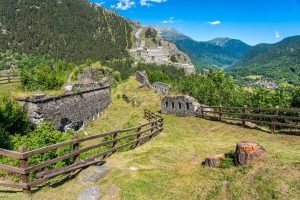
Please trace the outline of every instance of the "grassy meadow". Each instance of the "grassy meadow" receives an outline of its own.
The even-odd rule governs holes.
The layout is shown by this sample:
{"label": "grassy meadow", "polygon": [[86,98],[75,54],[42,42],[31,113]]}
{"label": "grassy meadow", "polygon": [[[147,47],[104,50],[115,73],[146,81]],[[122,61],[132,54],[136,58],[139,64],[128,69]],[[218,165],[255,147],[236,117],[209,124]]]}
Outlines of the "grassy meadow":
{"label": "grassy meadow", "polygon": [[[296,200],[300,199],[300,136],[270,134],[256,130],[246,129],[237,126],[191,117],[184,118],[167,115],[163,115],[165,119],[165,128],[162,133],[146,144],[132,151],[116,153],[107,160],[107,165],[113,168],[109,175],[95,184],[100,186],[103,199],[126,199],[130,200],[163,199],[234,199],[252,200],[257,199],[281,199]],[[151,90],[139,88],[139,84],[132,78],[113,89],[113,101],[109,109],[83,131],[87,135],[95,134],[144,122],[143,113],[144,108],[159,112],[161,96]],[[249,141],[256,142],[264,146],[267,152],[262,161],[248,166],[244,166],[225,168],[210,169],[202,167],[201,163],[206,156],[233,151],[239,141]],[[44,187],[34,192],[30,195],[4,188],[0,188],[0,199],[11,200],[27,200],[31,199],[36,200],[71,200],[76,199],[79,193],[89,185],[78,184],[76,178],[61,183]],[[127,104],[122,98],[123,93],[140,104],[135,108],[131,103]],[[9,93],[14,86],[0,86],[0,94],[6,89]]]}

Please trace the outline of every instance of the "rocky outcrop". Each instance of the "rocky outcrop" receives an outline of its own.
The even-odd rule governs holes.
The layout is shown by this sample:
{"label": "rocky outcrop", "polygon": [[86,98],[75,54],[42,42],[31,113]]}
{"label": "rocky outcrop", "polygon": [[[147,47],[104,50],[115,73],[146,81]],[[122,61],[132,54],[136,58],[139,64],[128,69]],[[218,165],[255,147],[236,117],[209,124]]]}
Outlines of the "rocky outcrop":
{"label": "rocky outcrop", "polygon": [[109,173],[112,169],[111,167],[102,165],[103,166],[91,166],[88,168],[82,171],[78,177],[77,182],[77,183],[82,184],[90,183],[94,183],[108,175]]}
{"label": "rocky outcrop", "polygon": [[91,186],[87,187],[83,192],[81,192],[77,198],[77,200],[97,200],[101,198],[101,196],[100,187],[98,186]]}
{"label": "rocky outcrop", "polygon": [[29,118],[32,123],[36,125],[40,124],[42,122],[46,122],[52,124],[54,128],[62,131],[66,131],[68,129],[72,129],[77,131],[83,128],[90,122],[99,116],[102,112],[106,110],[111,102],[111,90],[109,84],[106,82],[102,84],[94,82],[96,83],[80,83],[73,85],[67,86],[67,90],[65,94],[61,95],[51,96],[40,94],[35,95],[25,98],[19,98],[17,99],[23,107],[27,110]]}
{"label": "rocky outcrop", "polygon": [[256,143],[250,142],[241,142],[237,145],[236,150],[237,160],[238,164],[243,165],[245,165],[251,163],[252,161],[256,161],[260,159],[261,157],[266,151],[262,146]]}

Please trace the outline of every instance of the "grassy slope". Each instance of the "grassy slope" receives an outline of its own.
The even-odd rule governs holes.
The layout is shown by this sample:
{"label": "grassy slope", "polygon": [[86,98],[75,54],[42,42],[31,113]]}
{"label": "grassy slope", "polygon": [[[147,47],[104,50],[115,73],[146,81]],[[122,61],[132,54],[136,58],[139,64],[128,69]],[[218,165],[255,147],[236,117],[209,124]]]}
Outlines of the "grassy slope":
{"label": "grassy slope", "polygon": [[[108,165],[113,167],[113,171],[105,178],[97,182],[106,200],[112,198],[107,195],[108,191],[115,187],[121,189],[112,199],[246,199],[299,199],[300,181],[300,138],[295,136],[273,135],[262,132],[195,118],[181,118],[173,116],[164,116],[166,124],[164,132],[145,145],[129,152],[118,153],[108,159]],[[153,92],[145,89],[137,89],[139,84],[132,79],[121,85],[114,91],[113,102],[108,111],[86,129],[86,134],[91,134],[119,127],[120,128],[129,123],[139,123],[144,107],[155,111],[159,110],[159,96]],[[268,152],[263,161],[248,167],[236,167],[228,169],[204,169],[200,164],[207,155],[226,152],[234,150],[236,143],[244,140],[258,142],[264,146]],[[78,185],[75,178],[58,187],[46,187],[30,196],[19,193],[0,193],[0,199],[74,199],[87,185]],[[135,109],[117,96],[124,93],[129,96],[136,95],[142,102],[142,106]],[[137,171],[127,170],[131,166],[138,167]]]}

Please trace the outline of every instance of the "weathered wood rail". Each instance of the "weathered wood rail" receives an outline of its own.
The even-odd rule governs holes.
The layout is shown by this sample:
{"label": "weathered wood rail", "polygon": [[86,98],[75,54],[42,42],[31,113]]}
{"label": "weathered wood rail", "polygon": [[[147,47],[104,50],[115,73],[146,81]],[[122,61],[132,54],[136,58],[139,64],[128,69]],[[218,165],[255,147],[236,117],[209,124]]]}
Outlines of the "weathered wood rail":
{"label": "weathered wood rail", "polygon": [[11,83],[20,82],[20,77],[18,75],[14,74],[9,74],[5,75],[0,75],[0,85],[3,84],[7,84]]}
{"label": "weathered wood rail", "polygon": [[287,128],[300,129],[300,109],[286,109],[275,107],[277,108],[264,108],[246,107],[248,106],[240,107],[234,107],[212,106],[203,106],[202,109],[202,117],[207,118],[212,118],[216,119],[220,121],[240,121],[242,124],[242,126],[246,126],[246,122],[250,122],[256,124],[268,125],[273,133],[279,128]]}
{"label": "weathered wood rail", "polygon": [[[117,151],[129,146],[132,149],[148,141],[161,132],[162,132],[164,123],[162,117],[148,110],[144,110],[144,118],[148,120],[148,122],[131,128],[112,131],[80,138],[76,134],[72,140],[52,145],[31,151],[27,151],[25,146],[20,146],[19,152],[2,149],[0,149],[0,156],[4,156],[12,158],[19,159],[19,166],[11,166],[3,164],[0,164],[0,169],[8,172],[20,175],[23,183],[7,181],[0,181],[0,186],[10,187],[22,189],[25,192],[30,192],[31,189],[39,185],[56,176],[67,173],[96,164],[103,164],[106,158]],[[44,162],[29,167],[29,159],[35,156],[40,155],[55,150],[63,148],[71,145],[73,147],[71,152]],[[49,170],[44,169],[56,163],[71,158],[75,160],[70,166]],[[91,156],[80,161],[79,156],[84,153],[101,147],[107,147]],[[91,145],[87,146],[85,145],[79,145],[85,142],[94,140],[99,139]],[[34,172],[35,180],[30,181],[30,176]],[[107,136],[111,137],[107,141]],[[106,146],[110,144],[110,148]]]}

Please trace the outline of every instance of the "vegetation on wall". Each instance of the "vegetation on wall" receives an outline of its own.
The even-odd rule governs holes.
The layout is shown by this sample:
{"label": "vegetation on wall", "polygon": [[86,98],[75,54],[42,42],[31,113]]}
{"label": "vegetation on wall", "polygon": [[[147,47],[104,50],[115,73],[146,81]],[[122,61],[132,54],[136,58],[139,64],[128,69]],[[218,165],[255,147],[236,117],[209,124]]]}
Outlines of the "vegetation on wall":
{"label": "vegetation on wall", "polygon": [[30,91],[39,90],[48,90],[59,89],[66,81],[68,75],[70,71],[74,68],[73,64],[66,63],[65,61],[56,61],[52,59],[45,57],[38,57],[31,56],[27,57],[19,63],[20,74],[20,78],[23,88]]}

